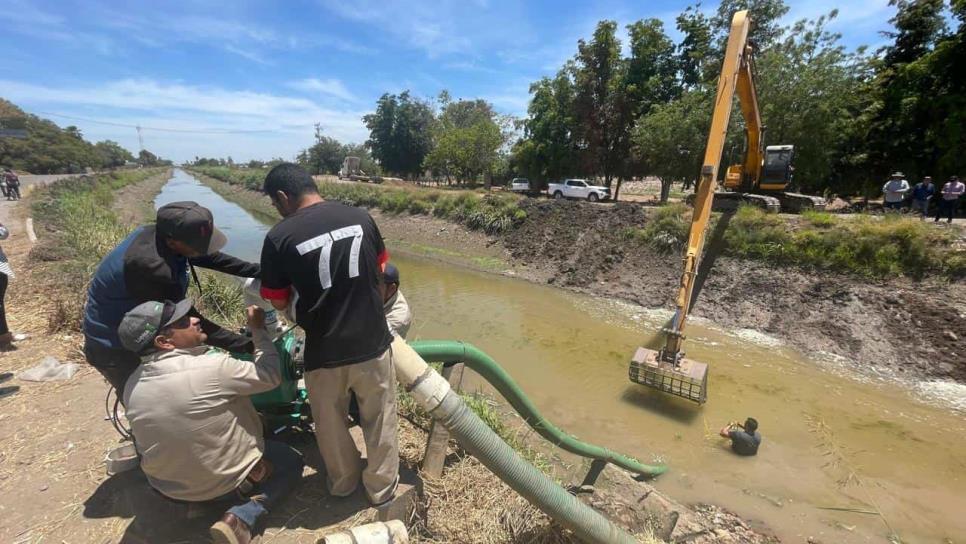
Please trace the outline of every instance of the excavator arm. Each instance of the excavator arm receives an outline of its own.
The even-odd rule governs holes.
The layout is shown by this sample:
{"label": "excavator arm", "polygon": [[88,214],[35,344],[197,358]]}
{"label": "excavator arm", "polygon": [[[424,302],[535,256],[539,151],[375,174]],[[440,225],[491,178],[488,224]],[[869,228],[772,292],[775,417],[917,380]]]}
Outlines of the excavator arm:
{"label": "excavator arm", "polygon": [[739,11],[734,15],[718,85],[710,131],[694,205],[693,214],[676,303],[676,310],[670,325],[665,329],[666,343],[660,351],[640,347],[633,356],[628,374],[632,381],[701,403],[707,400],[707,364],[684,358],[683,345],[693,292],[705,241],[717,183],[717,177],[730,118],[734,96],[737,88],[741,101],[742,111],[748,126],[749,150],[744,167],[749,172],[759,172],[761,167],[761,120],[758,108],[747,41],[750,25],[747,11]]}
{"label": "excavator arm", "polygon": [[734,15],[722,69],[718,84],[710,131],[695,201],[688,242],[684,258],[684,267],[679,287],[674,318],[667,332],[667,343],[661,354],[661,359],[668,362],[677,363],[681,356],[686,322],[689,315],[691,298],[709,223],[717,177],[731,113],[734,94],[737,87],[741,96],[741,107],[748,125],[749,151],[744,168],[760,168],[761,162],[761,125],[747,48],[747,41],[750,25],[747,11],[739,11]]}

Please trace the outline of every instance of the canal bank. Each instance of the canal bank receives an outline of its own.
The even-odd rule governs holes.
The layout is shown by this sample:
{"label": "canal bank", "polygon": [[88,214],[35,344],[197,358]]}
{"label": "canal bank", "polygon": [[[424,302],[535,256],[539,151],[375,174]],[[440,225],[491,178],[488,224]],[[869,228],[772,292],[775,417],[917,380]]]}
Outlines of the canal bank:
{"label": "canal bank", "polygon": [[[711,362],[711,398],[702,409],[643,390],[626,381],[626,362],[634,347],[664,324],[665,311],[472,270],[472,247],[453,232],[460,227],[437,223],[435,237],[446,243],[403,242],[403,223],[414,224],[422,218],[375,214],[403,276],[402,288],[417,314],[411,337],[459,339],[475,343],[504,365],[548,418],[580,437],[650,461],[665,460],[673,470],[655,482],[656,487],[687,503],[718,503],[749,519],[762,521],[788,542],[801,542],[810,537],[821,542],[886,542],[893,531],[908,542],[939,542],[966,533],[966,523],[955,514],[966,506],[961,452],[966,443],[963,416],[946,406],[932,406],[895,381],[857,373],[833,355],[803,354],[793,346],[755,330],[699,319],[690,333],[689,356]],[[735,458],[715,434],[723,423],[748,416],[760,419],[766,442],[758,458]],[[424,234],[432,234],[432,224],[419,222]],[[418,245],[437,249],[422,254]]]}
{"label": "canal bank", "polygon": [[[17,271],[21,271],[8,308],[13,326],[30,334],[32,341],[15,353],[1,354],[4,370],[22,371],[46,354],[79,364],[81,371],[67,382],[34,383],[13,379],[20,392],[0,400],[0,507],[6,514],[0,521],[0,540],[86,542],[197,542],[213,520],[199,511],[187,518],[183,506],[168,502],[153,493],[138,471],[107,478],[103,475],[103,454],[117,444],[117,436],[103,417],[105,383],[82,359],[77,331],[79,306],[61,307],[62,300],[79,298],[97,260],[136,225],[122,223],[116,205],[135,205],[140,214],[148,209],[156,179],[140,183],[100,175],[38,194],[38,202],[27,202],[36,214],[41,241],[31,249],[28,241],[16,238],[5,246]],[[541,514],[476,461],[457,448],[448,457],[443,479],[426,483],[412,533],[413,542],[520,543],[572,543],[575,537]],[[753,531],[737,517],[717,507],[688,508],[665,499],[646,484],[630,480],[626,473],[616,472],[623,493],[582,495],[607,515],[642,535],[642,541],[651,544],[649,506],[656,502],[660,512],[679,514],[677,528],[694,543],[730,542],[756,544],[774,541]],[[280,543],[315,542],[321,534],[364,521],[366,500],[362,494],[345,501],[325,495],[317,452],[311,437],[303,442],[297,435],[289,440],[305,453],[308,467],[302,484],[294,497],[269,516],[263,538]],[[400,421],[400,454],[404,466],[417,467],[425,450],[426,434],[408,421]],[[163,192],[154,203],[184,198],[184,193]],[[230,211],[208,202],[226,217],[246,215],[239,210]],[[185,181],[182,172],[174,172],[175,181]],[[493,405],[483,400],[483,414]],[[150,220],[143,214],[136,222]]]}

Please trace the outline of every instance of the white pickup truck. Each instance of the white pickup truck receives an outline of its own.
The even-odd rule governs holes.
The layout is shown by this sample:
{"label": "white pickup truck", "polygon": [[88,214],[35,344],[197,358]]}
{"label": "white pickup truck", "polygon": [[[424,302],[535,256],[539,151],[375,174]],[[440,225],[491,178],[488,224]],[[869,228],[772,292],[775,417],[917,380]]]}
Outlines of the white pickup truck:
{"label": "white pickup truck", "polygon": [[547,193],[555,199],[570,198],[585,199],[591,202],[611,199],[610,190],[605,187],[592,185],[585,180],[581,179],[568,179],[561,183],[552,183],[548,185]]}

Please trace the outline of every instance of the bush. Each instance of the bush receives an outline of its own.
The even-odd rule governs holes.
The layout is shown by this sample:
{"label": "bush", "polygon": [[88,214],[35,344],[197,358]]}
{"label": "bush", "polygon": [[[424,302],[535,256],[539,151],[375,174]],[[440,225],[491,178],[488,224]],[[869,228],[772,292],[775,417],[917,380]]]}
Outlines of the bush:
{"label": "bush", "polygon": [[626,229],[622,234],[626,237],[639,239],[654,249],[662,253],[670,253],[683,247],[687,240],[690,228],[690,209],[682,203],[661,206],[650,219],[643,229]]}
{"label": "bush", "polygon": [[929,274],[938,274],[956,278],[963,275],[964,251],[952,249],[954,241],[948,231],[935,229],[917,219],[889,215],[883,218],[860,216],[845,219],[819,212],[808,212],[802,215],[803,223],[794,230],[780,217],[750,206],[746,206],[739,209],[725,234],[728,252],[733,255],[850,273],[875,278],[905,275],[917,279]]}

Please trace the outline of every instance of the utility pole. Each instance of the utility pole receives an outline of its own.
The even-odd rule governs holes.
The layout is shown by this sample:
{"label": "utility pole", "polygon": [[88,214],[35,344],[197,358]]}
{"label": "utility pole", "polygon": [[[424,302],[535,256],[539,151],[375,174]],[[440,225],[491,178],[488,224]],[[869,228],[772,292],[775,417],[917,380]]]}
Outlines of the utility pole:
{"label": "utility pole", "polygon": [[137,124],[136,129],[139,140],[140,151],[144,151],[145,149],[143,139],[142,129],[139,124],[138,126]]}

